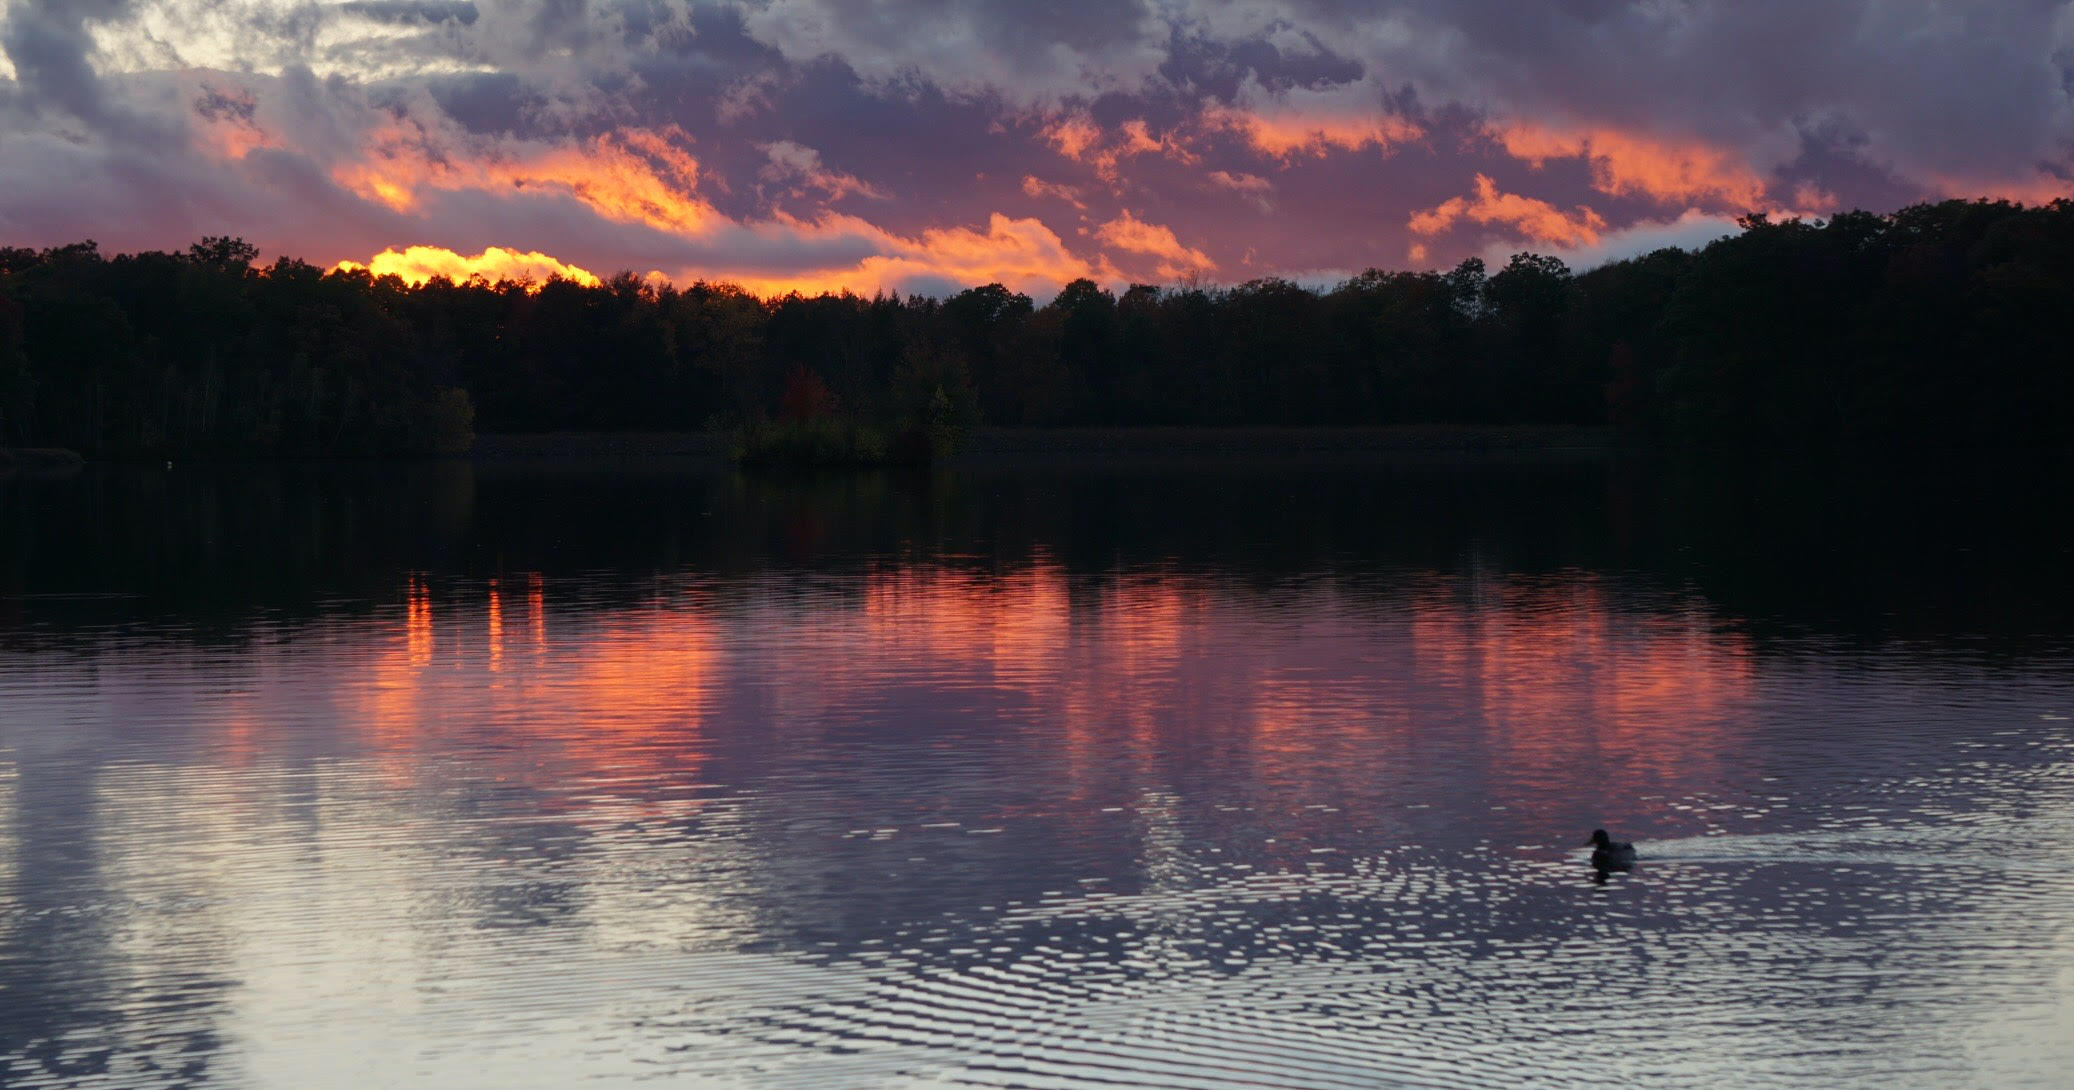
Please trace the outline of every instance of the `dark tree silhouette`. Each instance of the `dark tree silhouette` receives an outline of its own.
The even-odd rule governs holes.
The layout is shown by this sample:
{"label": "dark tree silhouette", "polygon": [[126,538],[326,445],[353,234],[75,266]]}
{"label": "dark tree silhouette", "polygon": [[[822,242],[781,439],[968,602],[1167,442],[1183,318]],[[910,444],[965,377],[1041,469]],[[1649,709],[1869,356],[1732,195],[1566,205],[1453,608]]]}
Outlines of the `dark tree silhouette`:
{"label": "dark tree silhouette", "polygon": [[464,448],[473,423],[489,431],[702,429],[788,419],[943,438],[981,420],[1008,426],[1127,425],[1610,424],[1652,442],[1749,449],[1867,446],[1896,451],[2066,445],[2073,400],[2074,203],[1947,202],[1812,221],[1746,217],[1740,232],[1697,251],[1665,250],[1576,274],[1549,255],[1519,254],[1494,274],[1473,259],[1446,273],[1370,270],[1324,291],[1273,278],[1227,288],[1132,286],[1119,295],[1079,279],[1044,306],[994,283],[938,299],[836,294],[759,299],[729,284],[663,285],[624,274],[592,287],[559,278],[536,284],[433,281],[416,288],[360,270],[326,272],[291,258],[258,269],[256,248],[238,238],[207,237],[184,252],[104,256],[92,241],[42,251],[0,247],[0,443],[63,445],[106,456],[194,452],[259,455],[421,452]]}

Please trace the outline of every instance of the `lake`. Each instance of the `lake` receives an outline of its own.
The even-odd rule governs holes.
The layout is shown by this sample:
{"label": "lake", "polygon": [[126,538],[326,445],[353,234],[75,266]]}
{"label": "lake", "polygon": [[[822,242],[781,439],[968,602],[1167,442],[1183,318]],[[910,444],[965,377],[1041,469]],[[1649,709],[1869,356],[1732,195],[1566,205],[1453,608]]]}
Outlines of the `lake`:
{"label": "lake", "polygon": [[[2062,475],[1772,469],[1725,478],[1642,461],[1230,460],[1188,466],[1151,460],[970,463],[932,474],[761,480],[672,460],[92,469],[72,479],[0,481],[0,1082],[9,1087],[1321,1087],[2062,1087],[2074,1062],[2074,583]],[[1639,843],[1639,865],[1599,880],[1582,845],[1596,826]]]}

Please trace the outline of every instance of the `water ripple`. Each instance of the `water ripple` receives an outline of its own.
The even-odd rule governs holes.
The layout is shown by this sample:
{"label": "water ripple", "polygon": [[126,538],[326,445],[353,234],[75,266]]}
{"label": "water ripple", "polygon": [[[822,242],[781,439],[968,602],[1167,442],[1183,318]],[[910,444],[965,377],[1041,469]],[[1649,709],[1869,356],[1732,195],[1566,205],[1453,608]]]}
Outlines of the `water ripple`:
{"label": "water ripple", "polygon": [[[736,578],[449,581],[413,573],[394,595],[222,646],[129,628],[0,653],[0,1079],[22,1087],[618,1085],[929,1087],[2057,1086],[2074,1054],[2074,673],[2060,660],[1982,674],[1975,663],[1767,657],[1688,599],[1587,572],[1254,585],[1216,573],[1145,571],[1088,581],[1042,564],[1001,573],[886,560],[841,577],[766,571]],[[1598,885],[1578,844],[1595,824],[1639,840],[1640,864]]]}

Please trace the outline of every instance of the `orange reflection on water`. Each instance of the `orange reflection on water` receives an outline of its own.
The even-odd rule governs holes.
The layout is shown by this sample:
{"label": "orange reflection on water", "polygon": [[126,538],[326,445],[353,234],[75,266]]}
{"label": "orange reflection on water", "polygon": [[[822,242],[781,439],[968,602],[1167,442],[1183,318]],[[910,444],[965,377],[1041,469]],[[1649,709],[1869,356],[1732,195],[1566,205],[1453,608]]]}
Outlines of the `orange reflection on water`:
{"label": "orange reflection on water", "polygon": [[1706,776],[1753,687],[1750,649],[1700,615],[1623,607],[1592,577],[1577,575],[1541,581],[1472,576],[1468,585],[1441,579],[1413,588],[1381,612],[1332,590],[1260,596],[1191,574],[1109,578],[1070,593],[1066,574],[1053,564],[997,576],[926,566],[876,572],[865,583],[863,653],[831,669],[814,656],[787,656],[773,668],[813,679],[823,708],[898,677],[958,690],[985,686],[1062,729],[1056,754],[1069,778],[1131,752],[1250,754],[1263,779],[1319,786],[1356,780],[1379,762],[1444,760],[1468,751],[1500,764],[1516,795],[1498,803],[1532,808],[1615,782],[1633,785]]}
{"label": "orange reflection on water", "polygon": [[[1658,785],[1706,780],[1736,746],[1755,679],[1749,647],[1694,610],[1623,603],[1596,577],[1429,576],[1375,597],[1335,586],[1253,589],[1213,575],[1163,573],[1077,578],[1052,561],[999,573],[937,565],[885,565],[835,594],[774,580],[714,600],[684,593],[571,614],[548,639],[544,582],[528,576],[523,599],[496,581],[483,591],[436,595],[421,579],[409,582],[401,636],[378,655],[358,710],[386,756],[450,753],[458,740],[512,754],[513,775],[560,795],[603,777],[693,777],[714,746],[816,745],[828,723],[866,721],[895,744],[947,728],[987,735],[1049,786],[1033,805],[1055,809],[1129,783],[1135,790],[1168,791],[1191,762],[1241,763],[1253,783],[1330,798],[1363,796],[1377,772],[1452,768],[1497,806],[1552,812],[1603,790],[1634,798]],[[445,627],[433,654],[434,605]]]}
{"label": "orange reflection on water", "polygon": [[[515,763],[505,775],[558,793],[603,780],[664,770],[686,776],[702,759],[696,743],[712,690],[718,642],[705,610],[685,605],[590,614],[591,623],[551,646],[546,637],[544,581],[528,576],[524,598],[514,603],[499,580],[482,590],[436,591],[415,576],[407,583],[402,639],[378,645],[366,667],[366,679],[345,694],[353,720],[364,724],[389,782],[424,775],[423,758],[479,749]],[[446,627],[442,654],[432,653],[435,610]],[[515,623],[532,637],[522,644],[507,638]],[[526,616],[507,616],[516,607]]]}
{"label": "orange reflection on water", "polygon": [[863,594],[864,640],[879,653],[935,670],[983,670],[995,684],[1033,692],[1058,678],[1072,642],[1072,617],[1064,572],[1055,565],[1040,563],[1021,571],[995,575],[931,567],[905,567],[874,572],[865,582]]}
{"label": "orange reflection on water", "polygon": [[502,598],[498,583],[493,579],[489,585],[486,613],[486,638],[488,657],[488,668],[493,672],[499,672],[503,669],[504,647],[504,635],[502,613]]}
{"label": "orange reflection on water", "polygon": [[414,667],[424,667],[431,663],[434,650],[434,630],[430,590],[420,579],[413,577],[408,581],[407,592],[405,639],[409,664]]}
{"label": "orange reflection on water", "polygon": [[1145,747],[1197,690],[1184,669],[1192,633],[1199,618],[1215,614],[1204,607],[1203,587],[1193,580],[1144,576],[1120,579],[1100,592],[1099,597],[1086,608],[1087,652],[1075,659],[1076,670],[1059,692],[1070,756],[1076,767],[1102,761],[1116,742],[1126,740]]}
{"label": "orange reflection on water", "polygon": [[698,609],[682,607],[651,609],[605,621],[547,660],[543,685],[530,691],[529,711],[544,732],[580,726],[582,740],[614,736],[615,746],[640,748],[659,731],[674,732],[701,727],[716,673],[718,641],[711,621]]}
{"label": "orange reflection on water", "polygon": [[1503,781],[1517,785],[1508,805],[1539,805],[1607,793],[1632,795],[1656,784],[1703,781],[1720,765],[1733,738],[1725,735],[1753,695],[1754,673],[1751,651],[1742,640],[1715,631],[1705,617],[1618,609],[1597,580],[1578,577],[1545,584],[1491,585],[1473,606],[1452,598],[1428,598],[1414,611],[1413,632],[1424,682],[1446,686],[1484,723],[1489,761],[1504,766]]}
{"label": "orange reflection on water", "polygon": [[538,572],[528,575],[527,600],[533,646],[536,650],[545,648],[547,643],[545,618],[544,577]]}

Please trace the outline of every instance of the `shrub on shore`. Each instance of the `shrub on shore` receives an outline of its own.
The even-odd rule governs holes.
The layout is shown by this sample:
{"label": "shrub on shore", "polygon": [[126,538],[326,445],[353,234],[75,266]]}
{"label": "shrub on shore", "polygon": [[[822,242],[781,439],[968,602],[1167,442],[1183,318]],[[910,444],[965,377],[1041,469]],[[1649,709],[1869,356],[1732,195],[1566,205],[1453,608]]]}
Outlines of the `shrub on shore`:
{"label": "shrub on shore", "polygon": [[890,464],[893,448],[883,430],[848,420],[821,418],[817,419],[754,423],[737,430],[731,452],[735,461],[746,466],[862,466]]}
{"label": "shrub on shore", "polygon": [[83,465],[83,458],[78,452],[59,448],[10,448],[0,447],[0,474],[14,471],[29,472],[50,472],[76,469]]}
{"label": "shrub on shore", "polygon": [[764,467],[919,466],[946,459],[960,449],[966,429],[946,418],[929,417],[897,430],[840,418],[753,423],[735,432],[730,455],[739,465]]}

